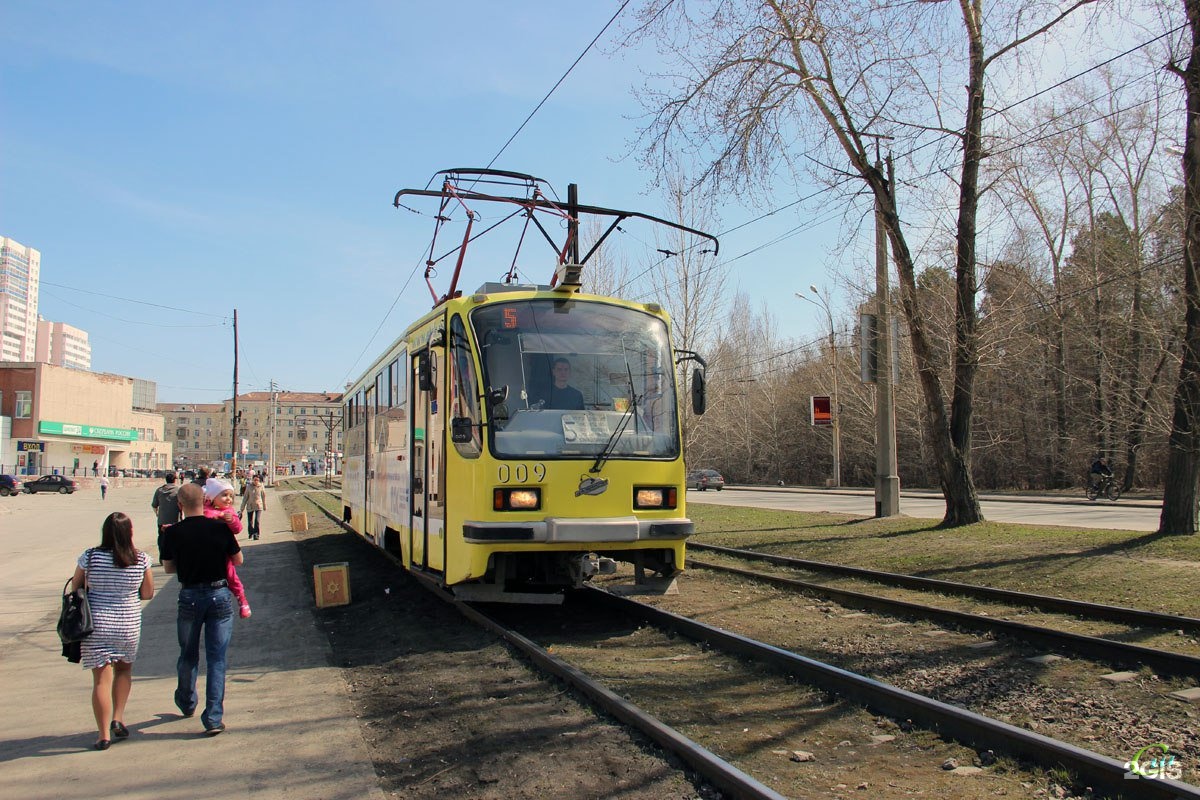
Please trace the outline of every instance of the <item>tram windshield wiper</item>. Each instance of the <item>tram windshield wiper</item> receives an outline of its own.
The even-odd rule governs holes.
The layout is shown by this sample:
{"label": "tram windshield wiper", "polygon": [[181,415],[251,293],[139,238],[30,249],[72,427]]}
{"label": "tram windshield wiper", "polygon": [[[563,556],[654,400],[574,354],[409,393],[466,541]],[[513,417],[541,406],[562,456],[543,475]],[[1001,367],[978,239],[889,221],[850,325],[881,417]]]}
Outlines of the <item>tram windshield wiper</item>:
{"label": "tram windshield wiper", "polygon": [[635,390],[631,372],[627,361],[626,363],[630,401],[629,407],[623,414],[608,441],[589,470],[590,473],[599,473],[616,448],[621,436],[627,427],[630,420],[635,418],[638,406],[638,396]]}

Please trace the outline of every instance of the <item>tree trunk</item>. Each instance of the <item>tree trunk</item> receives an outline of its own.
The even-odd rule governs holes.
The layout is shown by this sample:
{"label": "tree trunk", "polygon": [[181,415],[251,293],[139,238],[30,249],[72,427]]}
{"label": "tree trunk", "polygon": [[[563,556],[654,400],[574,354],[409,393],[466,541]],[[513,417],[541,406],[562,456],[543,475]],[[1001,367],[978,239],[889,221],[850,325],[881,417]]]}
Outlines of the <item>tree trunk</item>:
{"label": "tree trunk", "polygon": [[1165,534],[1191,534],[1197,532],[1197,485],[1200,474],[1197,422],[1200,418],[1200,276],[1196,273],[1200,262],[1200,0],[1184,0],[1192,42],[1188,63],[1184,70],[1174,69],[1184,79],[1187,108],[1187,120],[1183,161],[1185,183],[1184,210],[1186,218],[1184,252],[1186,322],[1178,384],[1176,389],[1163,505],[1158,532]]}

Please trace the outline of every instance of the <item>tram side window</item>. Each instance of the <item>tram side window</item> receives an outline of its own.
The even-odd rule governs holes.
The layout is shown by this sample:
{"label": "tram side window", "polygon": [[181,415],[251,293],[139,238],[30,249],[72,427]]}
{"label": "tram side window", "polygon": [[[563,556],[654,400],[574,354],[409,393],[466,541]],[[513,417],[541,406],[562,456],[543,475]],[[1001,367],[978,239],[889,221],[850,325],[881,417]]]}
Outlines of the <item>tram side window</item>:
{"label": "tram side window", "polygon": [[403,407],[407,405],[407,375],[404,366],[407,362],[407,354],[402,352],[400,356],[392,362],[389,368],[390,378],[390,388],[393,407]]}
{"label": "tram side window", "polygon": [[[452,319],[450,335],[451,382],[451,402],[454,446],[463,457],[475,458],[480,455],[482,448],[479,400],[479,386],[469,339],[460,317]],[[468,433],[467,426],[469,424],[469,439],[458,441]]]}

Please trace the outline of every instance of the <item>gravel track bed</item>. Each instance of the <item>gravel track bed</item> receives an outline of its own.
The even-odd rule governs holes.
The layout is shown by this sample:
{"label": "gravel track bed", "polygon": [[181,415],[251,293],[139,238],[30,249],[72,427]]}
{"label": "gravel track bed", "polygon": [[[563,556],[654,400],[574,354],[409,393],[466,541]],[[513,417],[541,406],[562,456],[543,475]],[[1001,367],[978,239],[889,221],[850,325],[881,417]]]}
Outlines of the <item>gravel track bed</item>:
{"label": "gravel track bed", "polygon": [[1076,658],[1065,658],[1042,665],[1024,660],[1045,652],[1013,640],[995,641],[972,633],[944,629],[923,621],[907,621],[846,608],[837,604],[736,577],[699,569],[686,572],[679,582],[680,594],[645,599],[650,604],[783,648],[1124,761],[1145,745],[1164,742],[1184,767],[1183,781],[1200,784],[1200,708],[1166,696],[1171,692],[1194,685],[1185,681],[1161,679],[1143,668],[1132,681],[1114,684],[1100,678],[1113,668]]}
{"label": "gravel track bed", "polygon": [[294,534],[305,570],[322,563],[349,562],[352,605],[313,610],[328,637],[334,665],[340,666],[383,790],[390,796],[426,800],[456,798],[543,800],[547,798],[620,798],[624,800],[713,800],[721,794],[674,763],[658,748],[575,698],[559,684],[538,674],[491,636],[468,622],[449,605],[434,597],[368,544],[340,529],[320,515],[302,495],[283,496],[283,505],[291,512],[308,511],[310,530]]}
{"label": "gravel track bed", "polygon": [[1112,639],[1116,641],[1191,655],[1200,656],[1200,638],[1181,630],[1170,630],[1149,626],[1132,626],[1116,622],[1088,619],[1027,607],[1022,608],[1006,603],[891,586],[860,579],[836,576],[816,571],[789,568],[757,561],[739,559],[716,553],[696,550],[694,555],[697,559],[717,565],[735,567],[798,580],[822,584],[833,588],[864,593],[904,601],[934,605],[944,609],[973,613],[1080,634]]}
{"label": "gravel track bed", "polygon": [[778,674],[648,626],[618,620],[608,613],[585,606],[570,605],[534,616],[494,605],[488,612],[549,649],[553,653],[605,682],[610,688],[780,793],[794,797],[848,798],[951,797],[955,798],[1071,796],[1064,778],[972,750],[905,723],[875,716],[866,710]]}

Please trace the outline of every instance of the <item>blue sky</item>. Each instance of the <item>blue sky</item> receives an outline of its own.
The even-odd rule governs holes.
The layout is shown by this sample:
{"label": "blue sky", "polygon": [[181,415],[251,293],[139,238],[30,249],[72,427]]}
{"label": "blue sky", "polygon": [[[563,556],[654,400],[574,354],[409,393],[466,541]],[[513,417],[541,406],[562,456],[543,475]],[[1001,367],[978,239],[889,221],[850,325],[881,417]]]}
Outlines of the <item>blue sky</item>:
{"label": "blue sky", "polygon": [[[393,209],[391,199],[400,187],[422,187],[437,169],[486,165],[614,12],[619,2],[353,2],[335,5],[307,2],[3,2],[0,8],[0,233],[42,251],[41,316],[85,329],[91,336],[94,369],[156,380],[161,402],[217,402],[232,392],[232,309],[238,308],[242,391],[266,390],[269,380],[295,391],[338,391],[431,302],[423,281],[414,279],[369,347],[368,343],[428,245],[429,221]],[[580,184],[581,202],[665,214],[662,199],[629,151],[640,111],[632,94],[652,56],[617,48],[615,25],[567,78],[494,166],[547,178],[561,194],[569,181]],[[834,286],[825,272],[838,236],[836,215],[829,226],[737,261],[730,282],[776,313],[782,336],[814,338],[825,328],[824,314],[791,295],[811,285]],[[722,238],[722,256],[735,256],[812,217],[796,208]],[[717,229],[731,228],[769,209],[723,205]],[[497,272],[464,277],[466,289],[499,276]],[[785,187],[778,206],[793,200],[803,188]]]}
{"label": "blue sky", "polygon": [[[440,168],[485,165],[616,10],[616,2],[554,4],[541,2],[349,3],[335,7],[313,3],[4,2],[0,135],[0,232],[42,252],[41,316],[85,329],[91,336],[94,369],[157,380],[160,401],[218,401],[232,393],[232,309],[238,308],[242,391],[264,390],[271,379],[294,391],[337,391],[430,302],[423,280],[414,280],[362,359],[358,359],[428,242],[430,225],[390,206],[396,189],[422,186]],[[639,81],[637,55],[614,48],[615,24],[503,154],[496,167],[539,175],[563,193],[568,182],[579,183],[582,202],[663,214],[663,205],[633,158],[622,159],[636,130],[631,85]],[[773,234],[762,224],[743,239],[753,247]],[[738,224],[755,214],[733,207],[722,223]],[[468,288],[496,275],[466,277]]]}

